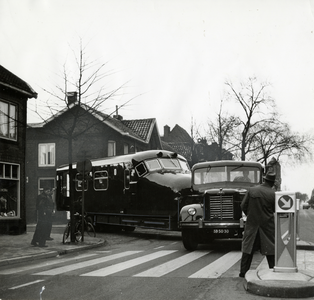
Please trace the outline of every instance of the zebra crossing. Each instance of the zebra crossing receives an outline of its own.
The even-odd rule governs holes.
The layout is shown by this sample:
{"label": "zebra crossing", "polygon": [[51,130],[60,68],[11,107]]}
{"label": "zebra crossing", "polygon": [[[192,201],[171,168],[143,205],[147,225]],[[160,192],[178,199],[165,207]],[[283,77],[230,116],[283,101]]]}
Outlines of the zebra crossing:
{"label": "zebra crossing", "polygon": [[[150,249],[152,250],[132,250],[115,253],[108,251],[101,253],[96,252],[83,254],[73,257],[67,257],[44,261],[21,267],[16,267],[4,269],[0,269],[0,276],[5,275],[19,273],[26,273],[35,276],[78,275],[84,277],[128,276],[136,278],[145,277],[184,277],[193,279],[200,278],[204,278],[213,279],[223,277],[238,277],[241,255],[241,251],[218,252],[213,250],[199,250],[191,252],[186,252],[181,250]],[[266,259],[256,253],[252,265],[259,269],[268,267]]]}

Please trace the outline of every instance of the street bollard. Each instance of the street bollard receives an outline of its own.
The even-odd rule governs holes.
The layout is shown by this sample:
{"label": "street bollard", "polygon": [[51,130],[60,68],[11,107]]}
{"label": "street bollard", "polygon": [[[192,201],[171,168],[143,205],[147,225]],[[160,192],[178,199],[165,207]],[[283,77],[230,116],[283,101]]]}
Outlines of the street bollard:
{"label": "street bollard", "polygon": [[[275,216],[275,262],[274,271],[277,272],[290,273],[298,271],[296,264],[296,241],[297,215],[296,210],[297,204],[296,197],[296,193],[292,192],[286,192],[283,191],[279,192],[275,192],[276,205]],[[282,228],[281,224],[282,220],[286,220],[288,214],[290,237],[290,239],[284,241],[283,238]]]}

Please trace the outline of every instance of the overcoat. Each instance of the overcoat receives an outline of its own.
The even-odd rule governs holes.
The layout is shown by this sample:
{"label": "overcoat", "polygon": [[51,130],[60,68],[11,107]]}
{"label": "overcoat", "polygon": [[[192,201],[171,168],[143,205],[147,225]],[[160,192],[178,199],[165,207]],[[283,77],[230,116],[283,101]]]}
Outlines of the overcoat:
{"label": "overcoat", "polygon": [[241,204],[241,208],[247,217],[242,244],[242,253],[252,254],[253,247],[256,236],[259,231],[260,241],[260,252],[264,255],[275,255],[275,224],[274,220],[275,204],[275,191],[266,182],[258,186],[250,188],[247,192]]}

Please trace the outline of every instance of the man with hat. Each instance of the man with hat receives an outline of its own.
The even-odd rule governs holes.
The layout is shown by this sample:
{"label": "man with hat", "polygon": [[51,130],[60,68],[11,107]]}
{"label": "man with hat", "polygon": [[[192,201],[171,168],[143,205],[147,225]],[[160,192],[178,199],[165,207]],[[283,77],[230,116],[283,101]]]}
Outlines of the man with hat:
{"label": "man with hat", "polygon": [[45,244],[47,239],[49,239],[50,231],[51,231],[52,217],[53,204],[52,199],[50,195],[50,188],[45,187],[42,192],[37,198],[36,206],[37,212],[37,223],[31,244],[34,246],[47,247]]}
{"label": "man with hat", "polygon": [[260,250],[261,254],[266,256],[268,262],[269,268],[273,268],[275,261],[275,224],[274,220],[275,206],[275,191],[273,188],[277,174],[269,173],[264,177],[264,183],[255,187],[249,188],[241,204],[241,208],[247,217],[242,243],[242,249],[241,268],[239,276],[244,277],[246,272],[250,269],[254,251]]}

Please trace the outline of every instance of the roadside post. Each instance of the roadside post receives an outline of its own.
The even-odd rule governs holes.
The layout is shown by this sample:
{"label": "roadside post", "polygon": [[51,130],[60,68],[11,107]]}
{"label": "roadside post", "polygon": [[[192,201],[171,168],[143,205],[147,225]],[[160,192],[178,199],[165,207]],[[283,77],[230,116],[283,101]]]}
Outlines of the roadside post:
{"label": "roadside post", "polygon": [[[298,271],[296,263],[296,243],[297,235],[296,231],[297,225],[297,209],[296,192],[279,191],[281,192],[275,192],[275,235],[275,263],[274,270],[275,272],[292,273]],[[288,219],[289,223],[290,238],[286,240],[283,240],[284,233],[282,231],[283,229],[282,222]],[[288,218],[285,217],[288,215]]]}
{"label": "roadside post", "polygon": [[85,209],[84,211],[85,203],[84,205],[85,197],[85,189],[87,189],[87,185],[86,183],[88,175],[88,174],[92,169],[92,165],[90,160],[86,159],[85,161],[79,162],[77,164],[77,171],[83,176],[82,181],[82,221],[81,219],[82,225],[82,233],[81,231],[82,237],[82,243],[84,240],[84,231]]}

